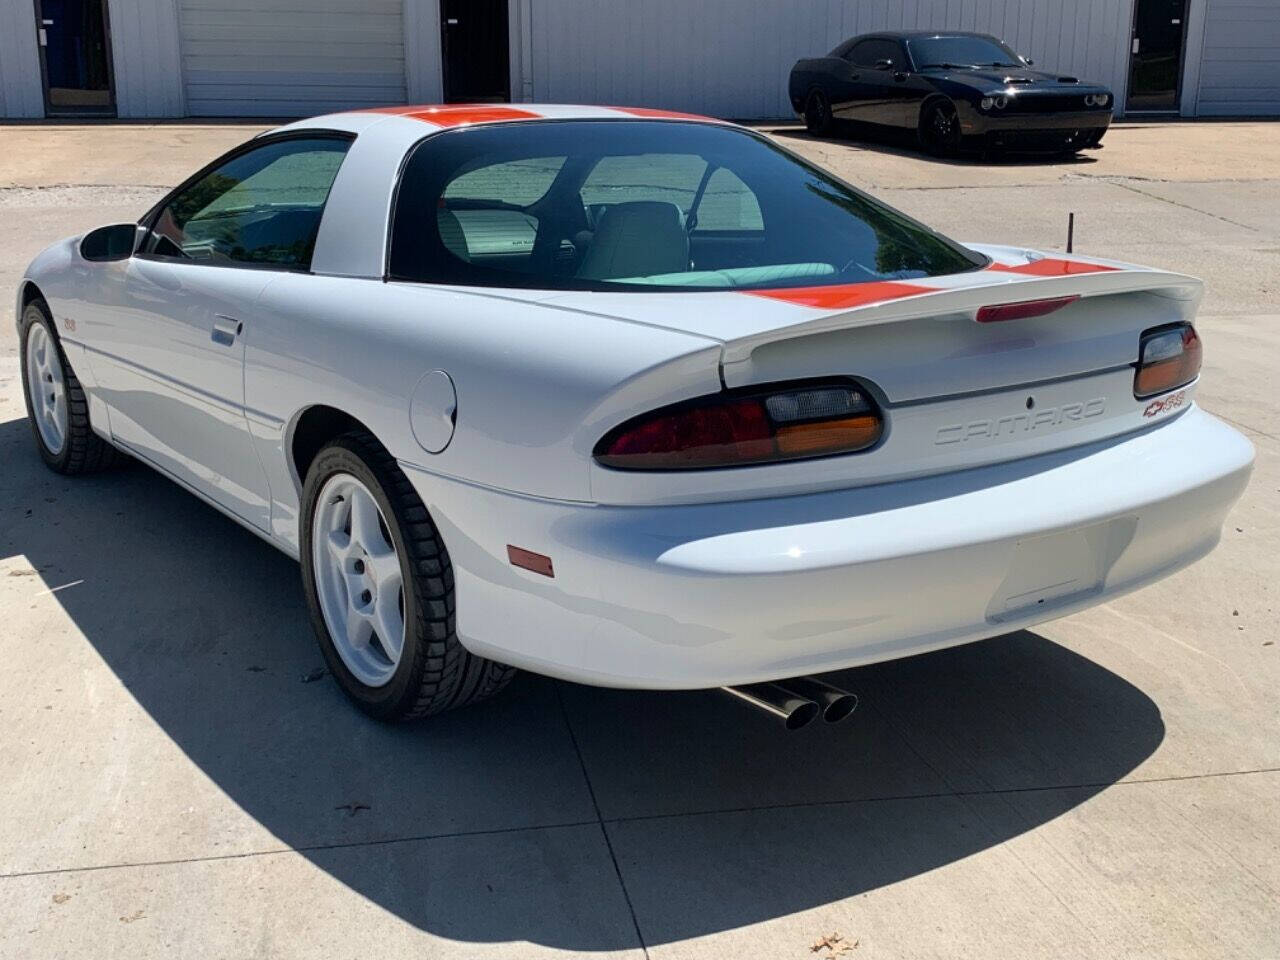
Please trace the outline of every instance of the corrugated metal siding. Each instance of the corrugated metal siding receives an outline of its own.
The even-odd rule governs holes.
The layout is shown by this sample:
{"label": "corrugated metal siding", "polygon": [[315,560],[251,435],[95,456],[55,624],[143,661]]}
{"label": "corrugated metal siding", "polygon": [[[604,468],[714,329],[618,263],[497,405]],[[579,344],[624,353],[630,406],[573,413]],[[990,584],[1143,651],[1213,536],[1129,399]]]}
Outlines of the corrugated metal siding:
{"label": "corrugated metal siding", "polygon": [[34,4],[29,0],[0,0],[0,117],[15,118],[36,118],[44,116],[43,91],[36,34]]}
{"label": "corrugated metal siding", "polygon": [[1280,112],[1280,3],[1275,0],[1208,0],[1199,75],[1197,114],[1202,116],[1243,115],[1274,115]]}
{"label": "corrugated metal siding", "polygon": [[114,76],[118,116],[122,118],[146,118],[183,116],[184,106],[177,9],[175,0],[109,0],[108,7],[113,55]]}
{"label": "corrugated metal siding", "polygon": [[187,110],[191,116],[304,116],[377,104],[404,103],[406,94],[402,0],[268,0],[180,0],[181,47]]}
{"label": "corrugated metal siding", "polygon": [[550,0],[531,5],[533,98],[540,101],[639,104],[732,117],[779,117],[792,115],[786,92],[789,69],[801,57],[820,55],[852,35],[886,29],[958,29],[993,33],[1046,68],[1109,84],[1122,102],[1126,81],[1132,0],[801,0],[788,4],[726,0],[649,0],[627,3],[602,3],[597,0]]}

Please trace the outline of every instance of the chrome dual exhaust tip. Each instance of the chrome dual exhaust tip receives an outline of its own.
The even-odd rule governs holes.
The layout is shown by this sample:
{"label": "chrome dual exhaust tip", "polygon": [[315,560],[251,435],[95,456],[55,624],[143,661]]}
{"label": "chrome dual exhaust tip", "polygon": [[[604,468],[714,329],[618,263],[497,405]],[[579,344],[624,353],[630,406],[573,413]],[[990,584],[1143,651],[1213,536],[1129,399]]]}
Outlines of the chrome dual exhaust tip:
{"label": "chrome dual exhaust tip", "polygon": [[834,723],[846,718],[854,712],[859,701],[856,695],[811,677],[802,677],[782,681],[751,684],[733,687],[721,687],[723,691],[781,720],[787,730],[798,730],[814,721],[820,716],[828,723]]}

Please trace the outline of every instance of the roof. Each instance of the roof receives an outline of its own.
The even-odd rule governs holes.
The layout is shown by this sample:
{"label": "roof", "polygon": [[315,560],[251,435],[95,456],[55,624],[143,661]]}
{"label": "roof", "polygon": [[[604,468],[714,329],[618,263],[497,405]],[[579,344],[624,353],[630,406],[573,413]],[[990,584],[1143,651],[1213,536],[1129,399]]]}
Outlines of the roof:
{"label": "roof", "polygon": [[978,37],[986,39],[996,39],[990,34],[979,32],[955,30],[928,30],[890,31],[878,31],[866,36],[877,36],[910,39],[946,38],[959,37]]}
{"label": "roof", "polygon": [[647,119],[692,121],[712,123],[724,122],[710,117],[645,107],[620,107],[554,104],[477,104],[444,104],[404,105],[362,108],[344,113],[313,117],[292,126],[328,126],[354,130],[366,128],[377,120],[388,117],[404,118],[443,128],[514,121],[581,119]]}

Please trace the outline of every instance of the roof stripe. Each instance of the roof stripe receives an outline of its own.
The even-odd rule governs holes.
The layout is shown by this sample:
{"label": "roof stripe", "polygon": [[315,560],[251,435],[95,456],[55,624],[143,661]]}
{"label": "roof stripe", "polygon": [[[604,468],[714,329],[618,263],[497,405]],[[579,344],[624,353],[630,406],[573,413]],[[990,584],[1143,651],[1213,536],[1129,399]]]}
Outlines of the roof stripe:
{"label": "roof stripe", "polygon": [[705,116],[674,111],[641,107],[609,107],[611,109],[638,117],[668,119],[674,119],[691,120],[705,122],[720,122],[713,118]]}
{"label": "roof stripe", "polygon": [[504,105],[478,104],[464,105],[412,105],[369,108],[353,112],[386,114],[407,117],[443,127],[449,127],[480,123],[517,120],[540,119],[540,114]]}

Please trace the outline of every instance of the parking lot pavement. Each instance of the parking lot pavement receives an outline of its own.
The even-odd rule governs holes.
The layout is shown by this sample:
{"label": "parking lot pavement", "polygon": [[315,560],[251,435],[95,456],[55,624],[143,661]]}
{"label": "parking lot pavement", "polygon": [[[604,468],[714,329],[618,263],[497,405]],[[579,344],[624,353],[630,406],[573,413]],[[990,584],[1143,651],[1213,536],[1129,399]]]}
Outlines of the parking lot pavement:
{"label": "parking lot pavement", "polygon": [[[24,417],[12,324],[0,325],[0,749],[0,957],[540,957],[572,953],[661,958],[1259,957],[1280,956],[1280,407],[1271,388],[1280,364],[1280,313],[1273,304],[1280,248],[1280,124],[1118,127],[1096,163],[933,163],[885,144],[810,141],[792,129],[777,136],[954,237],[1062,249],[1067,211],[1077,212],[1077,251],[1180,268],[1205,277],[1203,406],[1243,428],[1258,448],[1258,469],[1215,554],[1174,578],[1092,611],[1000,639],[841,674],[863,703],[847,723],[789,734],[716,692],[659,694],[595,689],[525,676],[495,703],[413,727],[386,729],[350,710],[328,677],[303,612],[296,564],[141,466],[83,479],[59,478],[39,464]],[[59,235],[138,215],[170,183],[254,128],[208,127],[100,128],[69,140],[59,127],[0,129],[0,298],[8,304],[27,258]],[[14,156],[13,145],[64,155],[69,180]],[[1241,166],[1216,142],[1230,133],[1249,146]],[[102,152],[110,177],[68,150]],[[119,160],[128,143],[146,163]]]}

